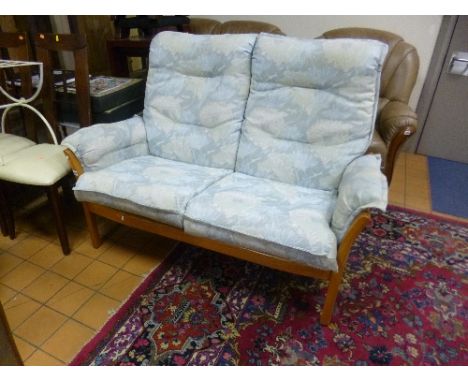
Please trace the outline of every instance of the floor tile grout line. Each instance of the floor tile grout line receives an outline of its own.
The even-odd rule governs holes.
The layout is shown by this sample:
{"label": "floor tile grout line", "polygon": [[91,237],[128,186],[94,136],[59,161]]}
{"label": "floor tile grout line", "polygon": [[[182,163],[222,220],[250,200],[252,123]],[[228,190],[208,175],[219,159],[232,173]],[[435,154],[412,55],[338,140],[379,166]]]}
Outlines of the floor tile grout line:
{"label": "floor tile grout line", "polygon": [[[31,353],[31,355],[24,360],[23,361],[24,363],[30,359],[33,355],[39,351],[44,353],[60,363],[61,364],[65,366],[67,366],[67,362],[65,362],[52,355],[45,351],[41,348],[36,347],[36,350]],[[41,365],[39,366],[44,366],[42,365]],[[26,364],[25,366],[27,366]]]}
{"label": "floor tile grout line", "polygon": [[[126,276],[123,280],[115,282],[107,286],[106,289],[114,287],[121,283],[132,279],[130,278],[132,277]],[[106,286],[107,282],[100,288],[100,291],[102,291],[105,286]],[[113,275],[108,281],[110,281],[117,273]],[[138,276],[142,279],[143,279],[143,277],[142,276]],[[131,276],[134,276],[132,273]],[[128,271],[127,273],[129,273]]]}
{"label": "floor tile grout line", "polygon": [[[43,347],[49,339],[50,339],[63,327],[70,317],[66,316],[64,317],[68,318],[54,331],[40,344],[39,349],[44,352],[46,351],[43,348]],[[58,358],[56,357],[55,357],[53,358]],[[62,360],[61,362],[63,362]]]}
{"label": "floor tile grout line", "polygon": [[0,302],[2,303],[3,307],[16,296],[19,292],[16,290],[6,285],[1,282],[0,283],[0,287],[2,286],[6,288],[10,289],[14,291],[14,294],[7,300],[1,300]]}
{"label": "floor tile grout line", "polygon": [[[93,331],[94,336],[97,332],[96,329],[77,319],[72,316],[66,315],[49,306],[46,304],[41,303],[41,305],[29,316],[19,324],[18,324],[16,328],[12,331],[14,335],[20,338],[29,344],[42,351],[48,353],[43,350],[42,346],[64,326],[64,324],[70,320],[80,324]],[[44,340],[40,345],[36,345],[31,342],[21,335],[15,331],[21,326],[34,314],[43,307],[45,307],[57,313],[58,313],[66,318],[63,323]],[[94,292],[75,312],[74,314],[95,295],[99,292]]]}
{"label": "floor tile grout line", "polygon": [[[13,331],[13,332],[27,321],[29,318],[43,307],[45,307],[59,314],[68,318],[72,319],[74,314],[80,309],[98,292],[92,289],[86,288],[91,290],[93,293],[76,309],[72,315],[64,314],[64,313],[49,305],[48,306],[48,302],[54,297],[52,297],[44,303],[39,301],[38,300],[23,293],[21,291],[16,294],[16,296],[20,294],[30,299],[39,304],[39,306],[27,317],[18,324]],[[16,308],[26,303],[23,303],[14,307]],[[84,286],[81,283],[80,286]],[[92,327],[87,326],[90,328]]]}
{"label": "floor tile grout line", "polygon": [[[37,300],[34,300],[28,296],[25,295],[20,292],[18,292],[18,293],[15,297],[19,295],[20,293],[23,297],[24,296],[33,300],[34,302],[39,303],[39,306],[29,313],[29,315],[17,324],[13,330],[12,331],[14,335],[15,333],[15,331],[26,322],[29,318],[40,310],[43,306],[43,304],[38,302]],[[7,316],[7,320],[8,318],[8,310],[11,308],[7,308],[5,305],[5,312]],[[14,307],[14,308],[22,306],[24,303]]]}
{"label": "floor tile grout line", "polygon": [[[21,292],[27,288],[33,283],[40,277],[48,271],[44,269],[45,268],[37,267],[41,268],[42,272],[39,274],[32,280],[20,290],[17,289],[10,286],[3,281],[2,284],[3,284],[14,290],[15,290],[21,293]],[[26,262],[26,263],[31,264],[36,266],[36,265],[26,260],[22,263],[17,265],[19,266],[18,267],[22,264]],[[12,269],[11,271],[6,274],[9,274],[14,270]]]}

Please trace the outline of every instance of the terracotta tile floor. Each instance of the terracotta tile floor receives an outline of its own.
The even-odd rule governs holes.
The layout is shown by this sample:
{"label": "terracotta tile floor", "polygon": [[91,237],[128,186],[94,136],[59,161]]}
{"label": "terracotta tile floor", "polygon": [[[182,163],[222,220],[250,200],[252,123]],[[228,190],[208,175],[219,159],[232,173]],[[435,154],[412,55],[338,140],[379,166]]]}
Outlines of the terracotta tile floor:
{"label": "terracotta tile floor", "polygon": [[[88,238],[80,205],[67,206],[66,210],[70,239],[73,250],[66,258],[61,253],[51,216],[44,198],[18,212],[17,223],[17,239],[13,241],[0,236],[0,298],[3,304],[19,350],[26,365],[66,365],[128,297],[150,271],[160,263],[175,245],[174,241],[134,230],[105,221],[100,221],[100,231],[105,234],[105,241],[99,249],[92,248]],[[390,189],[389,198],[391,204],[432,213],[431,206],[428,171],[426,157],[412,154],[402,154],[397,161],[394,178]]]}
{"label": "terracotta tile floor", "polygon": [[72,251],[69,256],[63,256],[55,232],[53,220],[44,198],[16,212],[17,238],[13,241],[0,235],[0,297],[20,353],[26,365],[63,365],[69,363],[73,357],[130,295],[150,271],[157,267],[175,245],[174,241],[127,228],[104,220],[100,221],[100,230],[105,236],[105,241],[99,249],[93,249],[89,241],[80,206],[76,204],[66,208],[66,218]]}

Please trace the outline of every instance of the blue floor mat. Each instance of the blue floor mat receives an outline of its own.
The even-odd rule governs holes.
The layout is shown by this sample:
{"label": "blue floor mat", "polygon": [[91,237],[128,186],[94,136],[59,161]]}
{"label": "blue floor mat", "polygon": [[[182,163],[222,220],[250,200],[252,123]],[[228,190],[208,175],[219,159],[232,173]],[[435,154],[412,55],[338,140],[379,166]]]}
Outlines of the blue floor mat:
{"label": "blue floor mat", "polygon": [[443,213],[465,218],[468,218],[468,164],[465,164],[433,157],[428,157],[432,206],[432,210]]}

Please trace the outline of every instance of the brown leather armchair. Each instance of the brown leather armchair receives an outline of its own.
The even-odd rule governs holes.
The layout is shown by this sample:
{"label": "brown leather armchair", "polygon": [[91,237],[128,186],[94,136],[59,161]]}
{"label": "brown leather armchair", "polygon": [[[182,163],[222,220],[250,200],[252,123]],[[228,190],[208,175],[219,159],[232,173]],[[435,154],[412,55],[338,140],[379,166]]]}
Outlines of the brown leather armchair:
{"label": "brown leather armchair", "polygon": [[260,33],[262,32],[276,34],[284,34],[277,26],[267,23],[255,21],[245,21],[233,20],[222,23],[216,20],[201,18],[191,18],[189,26],[189,31],[194,34],[227,34],[250,33]]}
{"label": "brown leather armchair", "polygon": [[[374,29],[360,28],[341,28],[325,32],[320,38],[356,38],[375,39],[387,43],[389,50],[382,71],[379,105],[374,136],[368,151],[381,154],[382,158],[382,171],[390,183],[397,154],[400,147],[417,129],[417,116],[408,105],[408,102],[416,80],[419,67],[419,59],[415,48],[406,42],[398,35],[388,32]],[[200,34],[247,33],[258,33],[262,32],[278,34],[284,34],[277,26],[268,23],[252,21],[241,21],[235,20],[222,23],[213,19],[192,18],[189,27],[191,33]]]}

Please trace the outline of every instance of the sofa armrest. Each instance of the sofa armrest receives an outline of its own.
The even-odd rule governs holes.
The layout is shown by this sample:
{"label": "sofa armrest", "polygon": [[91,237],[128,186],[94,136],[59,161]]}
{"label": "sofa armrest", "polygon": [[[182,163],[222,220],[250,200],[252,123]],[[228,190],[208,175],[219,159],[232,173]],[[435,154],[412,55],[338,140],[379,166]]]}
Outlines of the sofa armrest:
{"label": "sofa armrest", "polygon": [[121,161],[135,157],[148,154],[148,149],[145,126],[141,117],[135,116],[135,117],[122,121],[106,124],[98,124],[83,128],[63,140],[62,144],[71,150],[81,163],[85,171],[95,171]]}
{"label": "sofa armrest", "polygon": [[416,130],[417,126],[417,115],[407,104],[396,101],[391,101],[384,106],[380,113],[380,116],[378,130],[383,139],[388,146],[396,136],[397,134],[401,132],[408,136],[412,135]]}
{"label": "sofa armrest", "polygon": [[332,229],[340,242],[346,232],[354,219],[362,210],[369,208],[377,208],[383,210],[387,207],[388,189],[387,181],[380,169],[381,159],[379,155],[366,155],[356,159],[348,165],[343,174],[338,190],[338,196],[332,220]]}

